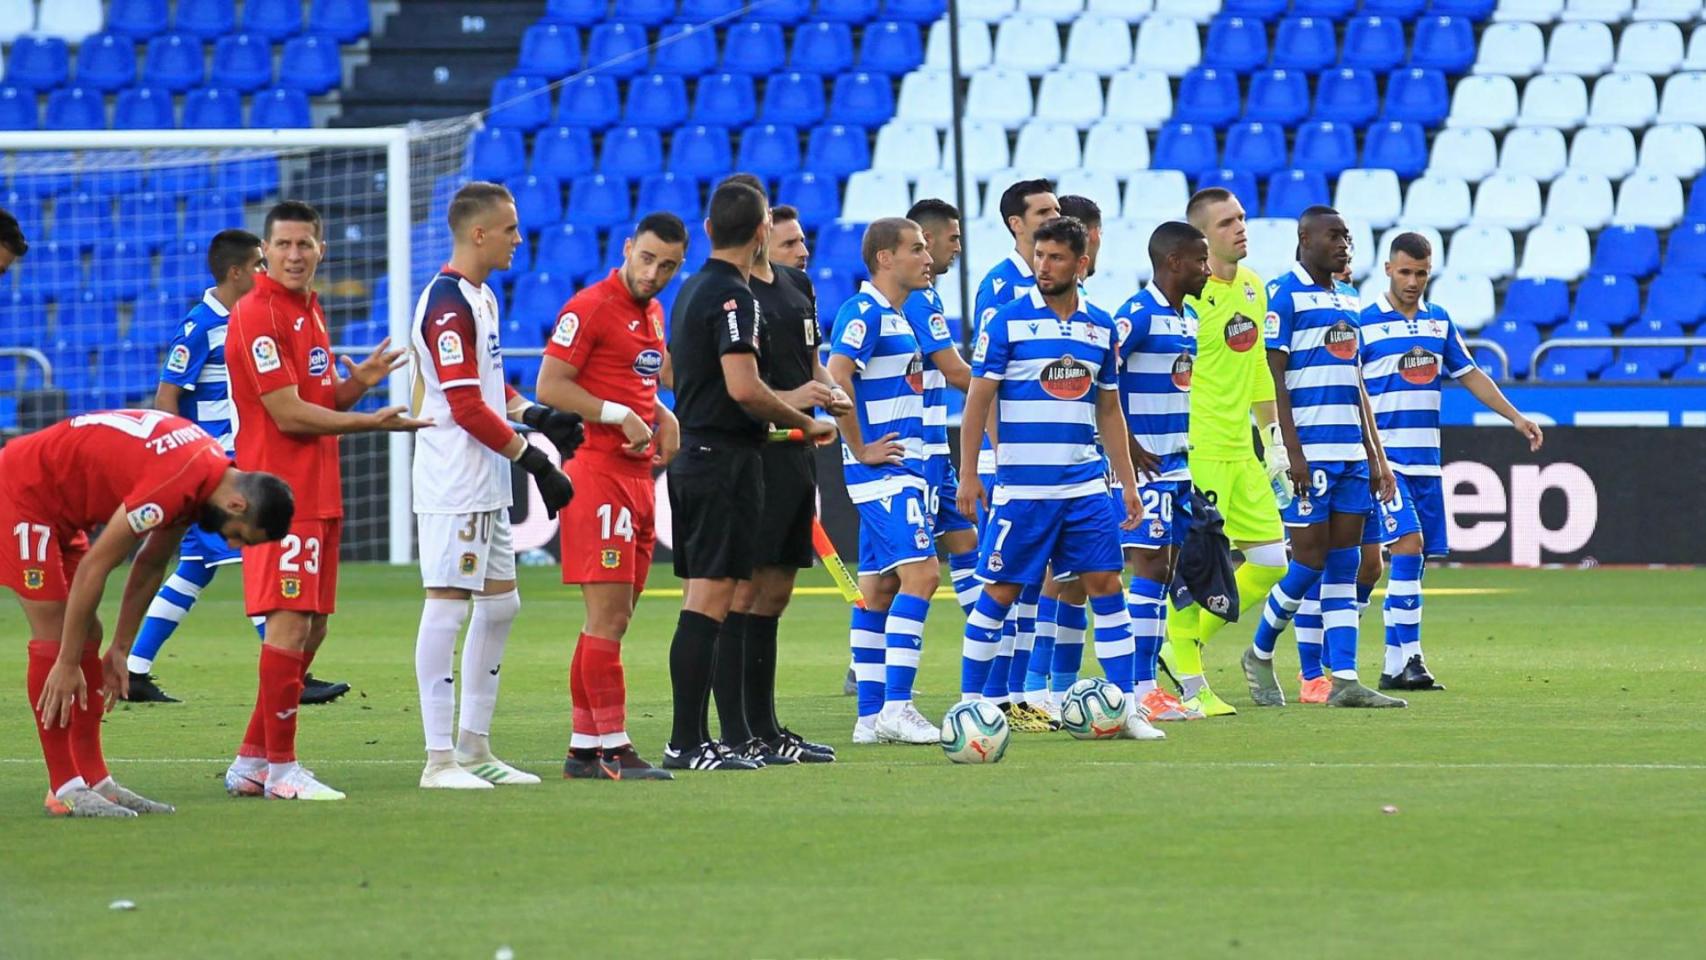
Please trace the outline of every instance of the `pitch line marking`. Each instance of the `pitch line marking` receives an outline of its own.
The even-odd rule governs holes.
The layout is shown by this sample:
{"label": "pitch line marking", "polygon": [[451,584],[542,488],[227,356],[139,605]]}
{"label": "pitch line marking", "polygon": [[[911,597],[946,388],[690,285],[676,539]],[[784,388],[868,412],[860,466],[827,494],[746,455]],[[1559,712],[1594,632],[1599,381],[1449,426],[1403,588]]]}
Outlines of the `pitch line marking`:
{"label": "pitch line marking", "polygon": [[[1076,762],[1079,766],[1160,767],[1180,769],[1204,768],[1253,769],[1361,769],[1434,770],[1572,770],[1647,771],[1706,771],[1706,764],[1686,763],[1570,763],[1548,762],[1399,762],[1224,761],[1133,760],[1088,760]],[[196,758],[109,758],[108,763],[124,764],[229,764],[230,757]],[[316,761],[316,765],[335,766],[339,765],[420,766],[418,759],[358,758]],[[877,761],[880,765],[919,767],[944,765],[940,760],[895,759]],[[561,764],[560,758],[512,761],[530,766],[549,766]],[[0,764],[41,764],[41,758],[0,758]],[[882,754],[874,752],[868,755],[874,759]]]}
{"label": "pitch line marking", "polygon": [[[1478,596],[1508,594],[1521,592],[1513,588],[1431,587],[1425,589],[1426,596]],[[793,594],[797,596],[828,597],[841,597],[840,591],[836,587],[803,586],[794,588]],[[645,590],[641,597],[680,598],[684,594],[680,588],[658,588]],[[934,599],[938,601],[956,600],[951,585],[945,584],[938,589]],[[1385,596],[1385,589],[1377,589],[1373,596]]]}

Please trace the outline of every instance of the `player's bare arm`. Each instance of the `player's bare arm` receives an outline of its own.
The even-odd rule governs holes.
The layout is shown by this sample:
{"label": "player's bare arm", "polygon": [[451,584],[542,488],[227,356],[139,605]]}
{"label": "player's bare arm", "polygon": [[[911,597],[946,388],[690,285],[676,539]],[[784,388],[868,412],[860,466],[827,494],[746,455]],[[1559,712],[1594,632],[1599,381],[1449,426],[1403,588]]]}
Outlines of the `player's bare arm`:
{"label": "player's bare arm", "polygon": [[[891,432],[868,443],[864,441],[858,419],[849,403],[847,412],[836,417],[844,441],[860,463],[870,466],[886,464],[897,465],[904,461],[905,447],[898,440],[898,433]],[[829,368],[830,375],[842,391],[851,397],[853,390],[852,380],[854,366],[851,358],[837,354],[831,356]]]}
{"label": "player's bare arm", "polygon": [[162,381],[158,384],[153,404],[154,409],[173,415],[179,415],[181,399],[184,392],[183,388],[176,384]]}
{"label": "player's bare arm", "polygon": [[621,426],[626,444],[625,449],[630,455],[640,456],[652,445],[653,431],[637,412],[623,404],[604,400],[593,394],[578,383],[579,368],[556,357],[545,356],[535,385],[540,402],[556,410],[577,415],[587,421]]}
{"label": "player's bare arm", "polygon": [[347,355],[339,358],[347,374],[337,381],[335,400],[338,410],[346,411],[352,408],[369,390],[385,381],[390,374],[402,368],[408,362],[403,349],[390,349],[391,338],[386,337],[370,356],[359,364],[354,363]]}
{"label": "player's bare arm", "polygon": [[962,392],[968,392],[971,384],[972,374],[970,366],[955,348],[945,347],[931,354],[930,358],[950,386]]}
{"label": "player's bare arm", "polygon": [[822,362],[815,350],[812,357],[813,379],[827,386],[830,391],[830,399],[823,405],[832,417],[838,418],[853,410],[851,398],[840,385],[835,382]]}
{"label": "player's bare arm", "polygon": [[1522,415],[1511,403],[1494,381],[1482,371],[1474,370],[1459,380],[1479,402],[1511,423],[1513,427],[1529,441],[1531,453],[1538,451],[1543,443],[1543,431],[1538,424]]}
{"label": "player's bare arm", "polygon": [[1287,455],[1288,462],[1286,474],[1296,495],[1303,496],[1309,487],[1309,467],[1302,450],[1294,420],[1288,389],[1285,384],[1285,375],[1289,362],[1289,352],[1270,349],[1267,353],[1269,368],[1274,382],[1276,418],[1279,426],[1281,444]]}
{"label": "player's bare arm", "polygon": [[1118,390],[1098,390],[1096,401],[1097,427],[1116,478],[1122,486],[1122,497],[1125,508],[1125,516],[1121,524],[1122,529],[1130,530],[1136,528],[1143,516],[1133,458],[1133,448],[1141,449],[1140,445],[1134,444],[1122,409]]}
{"label": "player's bare arm", "polygon": [[1396,495],[1396,481],[1385,455],[1373,414],[1370,400],[1359,368],[1357,383],[1364,444],[1369,466],[1371,491],[1381,502],[1390,503]]}
{"label": "player's bare arm", "polygon": [[665,467],[672,461],[679,450],[681,441],[680,424],[673,412],[661,401],[654,401],[654,415],[657,428],[654,434],[656,441],[652,464],[657,467]]}
{"label": "player's bare arm", "polygon": [[[961,447],[961,463],[976,464],[981,448],[981,438],[988,429],[992,444],[995,442],[991,412],[999,387],[995,381],[984,378],[974,378],[970,384],[962,417]],[[969,517],[976,516],[980,506],[987,506],[986,495],[977,470],[968,470],[961,478],[956,502],[962,513]]]}
{"label": "player's bare arm", "polygon": [[109,713],[118,699],[128,699],[129,675],[127,659],[148,608],[176,555],[187,524],[151,531],[133,558],[123,591],[120,608],[108,649],[102,660],[104,687]]}
{"label": "player's bare arm", "polygon": [[280,430],[289,433],[313,435],[342,435],[378,431],[412,432],[430,425],[432,421],[411,418],[406,415],[408,408],[402,405],[391,406],[369,413],[361,413],[330,409],[306,402],[301,397],[296,386],[290,385],[261,395],[261,402]]}
{"label": "player's bare arm", "polygon": [[815,443],[826,442],[835,436],[835,428],[791,407],[764,383],[759,372],[756,355],[744,352],[732,352],[721,355],[720,362],[729,396],[753,417],[782,427],[803,429],[809,440]]}

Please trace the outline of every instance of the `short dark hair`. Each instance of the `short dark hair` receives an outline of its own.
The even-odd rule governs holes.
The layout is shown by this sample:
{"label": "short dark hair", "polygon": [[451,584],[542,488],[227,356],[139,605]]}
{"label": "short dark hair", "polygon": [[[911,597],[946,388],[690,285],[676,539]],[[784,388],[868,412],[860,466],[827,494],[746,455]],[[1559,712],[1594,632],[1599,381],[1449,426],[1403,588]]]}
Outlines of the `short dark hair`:
{"label": "short dark hair", "polygon": [[223,283],[232,267],[246,266],[249,259],[262,244],[260,238],[244,230],[228,229],[217,233],[207,245],[207,266],[216,284]]}
{"label": "short dark hair", "polygon": [[1186,209],[1186,219],[1194,223],[1202,213],[1207,206],[1230,199],[1235,199],[1235,195],[1224,187],[1206,187],[1195,192],[1189,199]]}
{"label": "short dark hair", "polygon": [[799,212],[797,208],[791,205],[782,204],[771,207],[771,219],[773,225],[799,220]]}
{"label": "short dark hair", "polygon": [[1098,204],[1089,198],[1081,195],[1068,195],[1057,198],[1062,216],[1073,217],[1081,221],[1088,230],[1102,226],[1102,212]]}
{"label": "short dark hair", "polygon": [[1053,192],[1055,188],[1053,181],[1044,178],[1017,181],[1004,190],[1001,196],[998,209],[1004,224],[1012,217],[1022,217],[1026,211],[1029,197],[1034,195]]}
{"label": "short dark hair", "polygon": [[675,243],[688,244],[688,235],[684,222],[676,214],[665,211],[657,211],[648,214],[639,221],[634,230],[633,235],[636,239],[642,235],[649,233],[666,243]]}
{"label": "short dark hair", "polygon": [[472,219],[488,211],[499,202],[515,202],[512,193],[501,184],[487,181],[472,181],[461,187],[453,197],[447,212],[447,220],[453,234],[459,231]]}
{"label": "short dark hair", "polygon": [[1329,216],[1340,216],[1339,212],[1331,206],[1323,204],[1315,204],[1307,207],[1299,214],[1298,221],[1300,225],[1307,221],[1318,217]]}
{"label": "short dark hair", "polygon": [[11,251],[15,257],[22,257],[27,253],[29,246],[25,239],[19,222],[14,215],[0,207],[0,245]]}
{"label": "short dark hair", "polygon": [[1066,244],[1072,251],[1075,256],[1084,256],[1088,245],[1088,231],[1082,221],[1070,216],[1060,216],[1049,220],[1040,225],[1032,237],[1035,242],[1052,241]]}
{"label": "short dark hair", "polygon": [[295,511],[294,497],[291,488],[278,476],[263,472],[245,472],[237,480],[235,489],[247,499],[248,507],[244,517],[265,534],[269,542],[279,540],[288,534]]}
{"label": "short dark hair", "polygon": [[266,214],[263,227],[263,237],[270,240],[273,225],[277,222],[302,222],[312,224],[316,238],[322,236],[322,220],[316,209],[308,203],[299,200],[287,199],[277,202]]}
{"label": "short dark hair", "polygon": [[1158,269],[1167,257],[1178,251],[1185,244],[1206,239],[1203,233],[1195,227],[1182,221],[1167,221],[1156,227],[1148,241],[1148,253],[1152,266]]}
{"label": "short dark hair", "polygon": [[724,181],[714,190],[709,205],[709,234],[713,249],[728,249],[742,246],[753,241],[764,223],[767,210],[767,202],[764,193],[745,183]]}
{"label": "short dark hair", "polygon": [[901,217],[886,217],[872,222],[867,228],[864,234],[861,247],[862,259],[867,271],[874,275],[877,269],[877,253],[896,250],[901,243],[904,232],[909,229],[916,230],[920,229],[918,224],[909,219]]}
{"label": "short dark hair", "polygon": [[752,188],[768,199],[768,191],[762,179],[751,173],[742,171],[731,174],[717,183],[716,190],[727,184],[742,184]]}
{"label": "short dark hair", "polygon": [[905,216],[922,227],[932,223],[942,223],[961,220],[961,213],[952,203],[936,198],[925,198],[914,203]]}
{"label": "short dark hair", "polygon": [[1394,237],[1391,243],[1389,254],[1401,252],[1415,259],[1420,260],[1430,258],[1432,253],[1431,243],[1427,237],[1415,232],[1406,232]]}

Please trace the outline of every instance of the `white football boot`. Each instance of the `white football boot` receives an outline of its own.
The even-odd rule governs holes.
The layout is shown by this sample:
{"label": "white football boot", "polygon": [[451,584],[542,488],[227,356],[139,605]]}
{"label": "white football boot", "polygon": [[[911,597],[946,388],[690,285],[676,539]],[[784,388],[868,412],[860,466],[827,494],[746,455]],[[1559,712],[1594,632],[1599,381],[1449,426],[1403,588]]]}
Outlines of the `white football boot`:
{"label": "white football boot", "polygon": [[288,771],[276,777],[269,776],[265,786],[265,799],[327,801],[345,799],[345,794],[320,782],[306,769],[294,763]]}
{"label": "white football boot", "polygon": [[922,716],[912,704],[908,704],[892,715],[879,714],[874,726],[878,742],[914,745],[936,744],[940,742],[940,732],[937,726]]}

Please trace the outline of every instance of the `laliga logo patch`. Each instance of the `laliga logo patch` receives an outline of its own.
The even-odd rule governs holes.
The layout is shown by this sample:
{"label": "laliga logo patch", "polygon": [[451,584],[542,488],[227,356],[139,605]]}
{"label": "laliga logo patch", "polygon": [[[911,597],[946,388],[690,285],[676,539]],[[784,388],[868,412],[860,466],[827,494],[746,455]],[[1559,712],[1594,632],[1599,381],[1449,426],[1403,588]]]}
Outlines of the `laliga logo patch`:
{"label": "laliga logo patch", "polygon": [[[1228,322],[1223,331],[1225,342],[1230,349],[1236,352],[1243,353],[1254,347],[1258,339],[1257,325],[1253,320],[1240,314],[1235,314],[1232,320]],[[1274,331],[1277,335],[1277,314],[1268,314],[1274,318]]]}
{"label": "laliga logo patch", "polygon": [[663,365],[663,356],[660,351],[653,349],[644,349],[637,354],[632,365],[633,370],[642,377],[649,378],[657,377],[660,373]]}
{"label": "laliga logo patch", "polygon": [[1399,373],[1404,381],[1411,384],[1424,386],[1433,383],[1438,375],[1439,365],[1437,355],[1417,344],[1400,357],[1398,365]]}
{"label": "laliga logo patch", "polygon": [[605,569],[616,569],[620,567],[621,563],[621,554],[619,550],[614,548],[606,548],[601,550],[600,561],[601,567]]}
{"label": "laliga logo patch", "polygon": [[1123,314],[1115,318],[1118,339],[1122,344],[1129,338],[1132,328],[1131,319]]}
{"label": "laliga logo patch", "polygon": [[1353,360],[1357,354],[1357,335],[1355,330],[1346,320],[1340,319],[1327,330],[1324,336],[1324,345],[1329,354],[1340,360]]}
{"label": "laliga logo patch", "polygon": [[312,376],[321,376],[330,368],[330,355],[323,347],[316,346],[309,352],[308,373]]}
{"label": "laliga logo patch", "polygon": [[43,588],[45,584],[45,571],[40,568],[29,568],[24,571],[24,585],[26,589],[33,590],[39,590]]}
{"label": "laliga logo patch", "polygon": [[906,381],[913,394],[922,394],[924,389],[923,376],[923,358],[920,353],[915,352],[909,362],[906,371]]}
{"label": "laliga logo patch", "polygon": [[572,346],[575,337],[578,332],[580,321],[577,315],[572,312],[565,312],[559,319],[551,338],[552,343],[565,348]]}
{"label": "laliga logo patch", "polygon": [[271,338],[263,336],[256,339],[251,346],[251,353],[258,373],[267,373],[276,371],[280,369],[281,363],[275,341]]}
{"label": "laliga logo patch", "polygon": [[983,332],[979,334],[975,345],[973,357],[974,362],[981,362],[985,360],[989,344],[989,337],[987,332]]}
{"label": "laliga logo patch", "polygon": [[990,554],[987,563],[988,567],[991,572],[999,572],[1003,569],[1004,563],[1000,551],[995,551]]}
{"label": "laliga logo patch", "polygon": [[856,349],[862,347],[867,333],[867,326],[863,320],[855,318],[849,321],[843,331],[842,340],[843,344]]}
{"label": "laliga logo patch", "polygon": [[280,578],[280,594],[284,599],[291,600],[299,598],[301,594],[301,583],[299,578],[286,576]]}
{"label": "laliga logo patch", "polygon": [[663,319],[660,311],[652,314],[650,318],[652,329],[654,336],[657,340],[663,340],[665,335]]}
{"label": "laliga logo patch", "polygon": [[1087,367],[1069,354],[1043,368],[1040,381],[1045,392],[1056,399],[1077,400],[1087,395],[1091,387],[1091,375]]}
{"label": "laliga logo patch", "polygon": [[1270,338],[1278,337],[1280,330],[1280,319],[1277,312],[1270,311],[1265,315],[1263,325],[1263,336]]}
{"label": "laliga logo patch", "polygon": [[165,516],[163,508],[158,504],[150,502],[141,505],[127,513],[126,518],[133,531],[139,535],[161,524]]}
{"label": "laliga logo patch", "polygon": [[477,556],[473,553],[463,553],[459,560],[459,572],[465,576],[473,575],[477,569]]}
{"label": "laliga logo patch", "polygon": [[1180,391],[1187,392],[1191,389],[1194,359],[1189,352],[1181,352],[1174,361],[1171,375],[1174,386]]}
{"label": "laliga logo patch", "polygon": [[938,311],[929,316],[928,327],[933,337],[937,339],[949,339],[950,335],[948,325],[944,315]]}
{"label": "laliga logo patch", "polygon": [[439,363],[444,366],[450,366],[462,364],[465,358],[462,340],[459,334],[454,331],[446,330],[437,337],[437,352]]}
{"label": "laliga logo patch", "polygon": [[187,346],[180,344],[172,348],[167,360],[166,368],[169,372],[181,374],[187,371],[190,359],[190,352]]}

